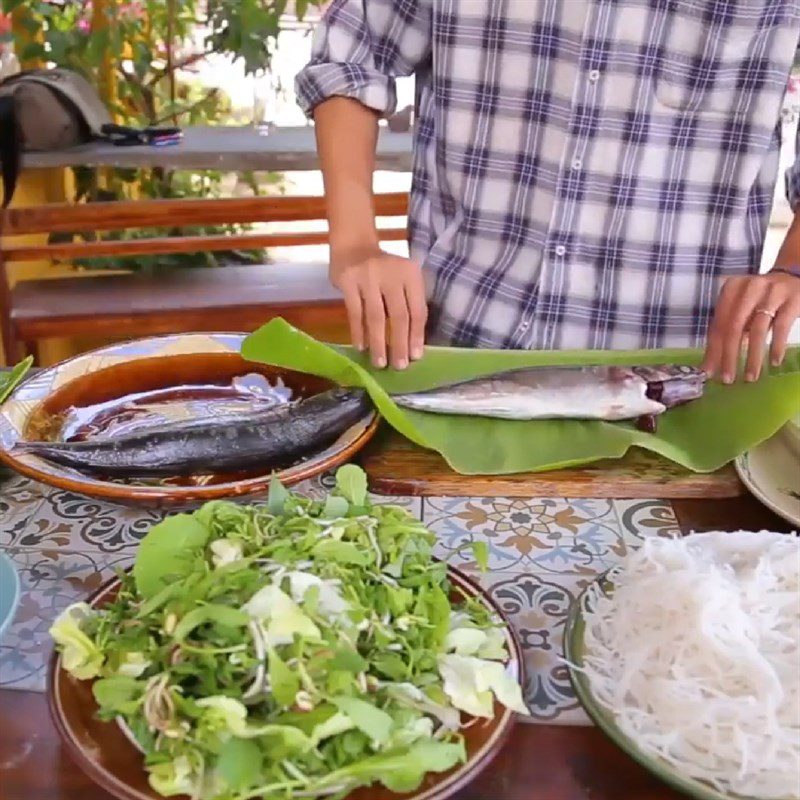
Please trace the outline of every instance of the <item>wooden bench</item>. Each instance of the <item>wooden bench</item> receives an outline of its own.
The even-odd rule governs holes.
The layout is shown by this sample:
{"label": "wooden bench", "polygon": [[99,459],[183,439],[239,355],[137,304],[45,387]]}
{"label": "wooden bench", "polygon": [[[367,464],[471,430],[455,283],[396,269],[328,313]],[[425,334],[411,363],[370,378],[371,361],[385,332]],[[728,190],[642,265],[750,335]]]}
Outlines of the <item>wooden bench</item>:
{"label": "wooden bench", "polygon": [[[28,353],[36,353],[37,341],[49,337],[96,336],[129,337],[200,330],[251,331],[270,318],[282,316],[299,327],[313,330],[318,335],[347,325],[342,299],[328,282],[327,265],[293,263],[172,269],[160,275],[121,274],[19,281],[12,287],[7,266],[13,263],[45,259],[60,261],[106,256],[151,255],[324,244],[329,240],[326,229],[295,233],[251,232],[233,235],[186,236],[59,242],[31,245],[18,243],[17,237],[32,234],[103,231],[243,223],[318,221],[326,219],[323,197],[272,197],[268,198],[121,201],[74,205],[62,204],[12,209],[0,215],[0,326],[7,360],[12,363]],[[407,212],[407,193],[394,193],[375,196],[375,212],[378,217],[404,217]],[[406,227],[380,228],[381,241],[406,239]]]}

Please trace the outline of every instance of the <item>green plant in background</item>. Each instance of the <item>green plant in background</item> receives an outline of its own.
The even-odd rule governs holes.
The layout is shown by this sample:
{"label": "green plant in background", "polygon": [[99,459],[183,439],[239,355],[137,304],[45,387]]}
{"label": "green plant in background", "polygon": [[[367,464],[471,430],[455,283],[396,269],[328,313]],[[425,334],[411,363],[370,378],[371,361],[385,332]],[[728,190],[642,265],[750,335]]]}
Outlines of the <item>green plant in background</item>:
{"label": "green plant in background", "polygon": [[[230,55],[242,59],[247,76],[269,71],[282,19],[290,4],[287,0],[109,0],[96,8],[91,0],[0,0],[0,8],[6,14],[14,13],[17,51],[22,62],[38,61],[82,72],[93,84],[102,88],[117,122],[139,128],[150,126],[207,126],[230,123],[232,110],[229,99],[218,89],[205,87],[184,78],[186,71],[213,55]],[[94,169],[75,169],[76,199],[89,201],[134,198],[176,198],[220,196],[224,174],[212,171],[191,174],[160,169],[112,170],[102,186]],[[227,251],[213,254],[94,259],[77,264],[97,268],[134,268],[145,270],[174,266],[256,262],[265,259],[261,251]],[[207,226],[190,230],[173,228],[108,234],[114,238],[142,238],[159,235],[240,233],[244,226]],[[280,189],[280,181],[273,175],[259,182],[252,174],[244,179],[255,192],[262,191],[264,183]],[[322,0],[300,0],[293,4],[294,13],[301,19],[309,7],[322,5]],[[92,231],[57,238],[97,238]]]}

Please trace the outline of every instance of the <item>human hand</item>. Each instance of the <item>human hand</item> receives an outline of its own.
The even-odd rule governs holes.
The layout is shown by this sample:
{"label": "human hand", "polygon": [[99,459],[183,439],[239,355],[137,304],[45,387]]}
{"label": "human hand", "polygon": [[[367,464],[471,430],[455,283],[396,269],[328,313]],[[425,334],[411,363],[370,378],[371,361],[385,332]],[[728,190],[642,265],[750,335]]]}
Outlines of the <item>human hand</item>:
{"label": "human hand", "polygon": [[379,250],[369,257],[356,259],[334,258],[331,267],[331,281],[344,295],[352,341],[356,348],[362,351],[369,350],[373,364],[380,369],[390,363],[396,369],[405,369],[410,361],[422,358],[427,310],[422,270],[418,264],[408,259],[388,254]]}
{"label": "human hand", "polygon": [[719,297],[709,331],[707,347],[703,366],[710,378],[719,375],[723,383],[732,383],[736,378],[739,359],[746,342],[747,354],[744,372],[745,380],[754,381],[760,377],[767,338],[771,328],[770,363],[775,366],[782,363],[786,350],[788,337],[793,324],[800,316],[800,276],[779,271],[760,275],[730,278],[724,284]]}

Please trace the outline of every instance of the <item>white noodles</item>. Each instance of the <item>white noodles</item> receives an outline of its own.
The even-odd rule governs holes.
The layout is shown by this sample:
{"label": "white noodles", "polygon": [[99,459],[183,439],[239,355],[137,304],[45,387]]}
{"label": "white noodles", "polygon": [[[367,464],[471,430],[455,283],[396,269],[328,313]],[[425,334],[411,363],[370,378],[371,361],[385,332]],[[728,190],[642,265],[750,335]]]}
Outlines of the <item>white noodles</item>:
{"label": "white noodles", "polygon": [[595,698],[614,715],[619,728],[645,752],[663,759],[684,775],[709,782],[722,792],[766,799],[800,798],[800,538],[776,533],[713,533],[696,534],[680,539],[650,538],[610,576],[615,589],[609,598],[595,585],[586,596],[583,610],[586,624],[584,670]]}

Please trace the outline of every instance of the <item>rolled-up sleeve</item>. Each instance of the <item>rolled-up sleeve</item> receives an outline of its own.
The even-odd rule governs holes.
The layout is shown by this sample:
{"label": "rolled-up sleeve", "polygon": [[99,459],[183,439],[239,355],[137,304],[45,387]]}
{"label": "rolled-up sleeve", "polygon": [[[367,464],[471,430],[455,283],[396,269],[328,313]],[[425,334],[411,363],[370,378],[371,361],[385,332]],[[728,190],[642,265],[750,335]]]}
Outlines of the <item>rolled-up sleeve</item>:
{"label": "rolled-up sleeve", "polygon": [[318,104],[333,96],[350,97],[385,116],[393,113],[396,106],[395,78],[412,74],[429,59],[431,36],[431,0],[333,0],[315,30],[311,60],[296,78],[296,93],[300,106],[308,116]]}

